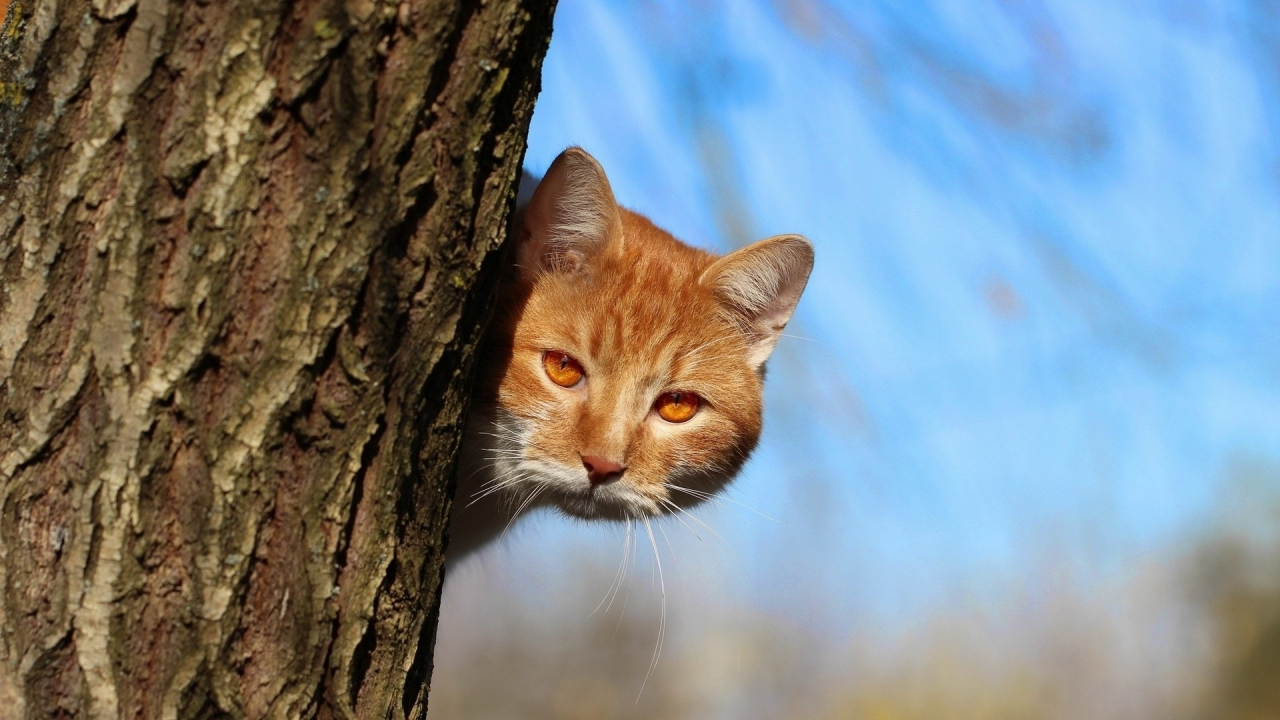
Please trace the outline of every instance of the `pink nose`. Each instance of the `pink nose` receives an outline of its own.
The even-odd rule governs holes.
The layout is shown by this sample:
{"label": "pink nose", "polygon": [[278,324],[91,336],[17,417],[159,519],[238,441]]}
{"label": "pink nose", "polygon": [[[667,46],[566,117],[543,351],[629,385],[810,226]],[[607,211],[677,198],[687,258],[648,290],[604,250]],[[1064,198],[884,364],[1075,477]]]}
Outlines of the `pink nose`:
{"label": "pink nose", "polygon": [[620,478],[625,468],[624,466],[597,456],[582,456],[582,462],[588,473],[589,481],[593,487],[609,483]]}

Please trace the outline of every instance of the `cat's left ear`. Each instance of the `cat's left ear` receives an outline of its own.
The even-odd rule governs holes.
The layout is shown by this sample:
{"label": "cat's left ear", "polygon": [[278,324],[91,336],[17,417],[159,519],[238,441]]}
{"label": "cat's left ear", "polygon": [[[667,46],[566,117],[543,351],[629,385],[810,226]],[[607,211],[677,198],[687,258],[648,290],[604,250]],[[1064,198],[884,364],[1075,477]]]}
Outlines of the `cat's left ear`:
{"label": "cat's left ear", "polygon": [[771,354],[783,329],[792,315],[812,270],[814,258],[813,245],[800,235],[779,235],[758,242],[722,257],[705,270],[699,281],[711,288],[723,305],[749,336],[747,359],[752,368],[759,368]]}

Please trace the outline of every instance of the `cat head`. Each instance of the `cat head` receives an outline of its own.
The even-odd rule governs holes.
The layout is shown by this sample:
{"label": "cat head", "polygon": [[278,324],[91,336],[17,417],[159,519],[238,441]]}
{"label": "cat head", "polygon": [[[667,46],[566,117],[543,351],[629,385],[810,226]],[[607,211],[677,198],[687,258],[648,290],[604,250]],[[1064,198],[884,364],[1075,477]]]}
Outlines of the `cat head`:
{"label": "cat head", "polygon": [[576,517],[621,519],[659,515],[699,503],[723,487],[735,475],[757,443],[761,430],[764,365],[798,301],[814,262],[811,243],[797,235],[775,236],[721,257],[685,245],[640,215],[618,207],[603,168],[582,149],[570,148],[555,160],[525,207],[517,241],[516,277],[510,282],[489,335],[487,374],[481,378],[475,411],[486,429],[495,480],[534,505],[550,504]]}

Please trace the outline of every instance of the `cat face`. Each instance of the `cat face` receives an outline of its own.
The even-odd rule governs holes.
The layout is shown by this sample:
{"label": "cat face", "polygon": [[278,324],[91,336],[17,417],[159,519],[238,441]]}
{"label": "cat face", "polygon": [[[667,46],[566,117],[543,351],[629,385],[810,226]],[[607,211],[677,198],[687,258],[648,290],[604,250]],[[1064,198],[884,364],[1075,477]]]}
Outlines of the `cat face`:
{"label": "cat face", "polygon": [[761,430],[763,365],[798,300],[812,265],[812,246],[798,235],[771,238],[722,258],[684,245],[641,215],[618,208],[601,167],[582,150],[570,149],[557,158],[525,210],[517,247],[517,276],[508,284],[488,337],[473,424],[487,440],[494,481],[521,503],[553,505],[569,515],[590,519],[621,519],[659,515],[706,500],[733,477],[756,444]]}

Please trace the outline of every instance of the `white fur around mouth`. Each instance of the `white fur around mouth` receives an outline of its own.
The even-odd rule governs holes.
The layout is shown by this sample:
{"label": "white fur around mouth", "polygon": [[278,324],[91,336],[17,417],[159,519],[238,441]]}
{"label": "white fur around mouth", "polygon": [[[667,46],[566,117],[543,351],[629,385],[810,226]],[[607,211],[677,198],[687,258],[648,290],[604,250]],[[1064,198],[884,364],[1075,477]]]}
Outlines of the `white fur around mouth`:
{"label": "white fur around mouth", "polygon": [[529,492],[536,492],[539,487],[547,501],[539,504],[551,504],[569,516],[590,520],[598,519],[617,520],[646,517],[661,514],[657,503],[628,487],[624,479],[593,488],[582,469],[573,469],[545,461],[526,461],[520,464],[530,472],[526,487],[530,487]]}

